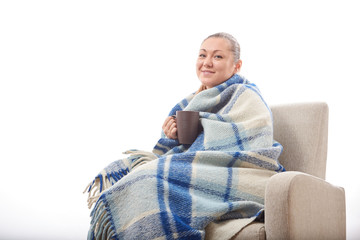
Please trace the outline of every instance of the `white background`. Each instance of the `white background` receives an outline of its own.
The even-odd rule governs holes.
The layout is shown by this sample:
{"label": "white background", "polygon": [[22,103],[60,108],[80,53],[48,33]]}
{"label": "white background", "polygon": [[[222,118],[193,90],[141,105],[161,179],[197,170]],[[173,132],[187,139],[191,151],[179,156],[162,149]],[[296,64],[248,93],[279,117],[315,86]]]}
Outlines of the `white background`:
{"label": "white background", "polygon": [[20,1],[0,1],[0,161],[0,239],[86,239],[90,218],[86,202],[87,194],[81,194],[85,187],[101,169],[113,161],[123,157],[122,152],[130,148],[151,150],[160,135],[161,126],[171,107],[188,94],[196,90],[199,85],[195,72],[195,61],[201,41],[210,34],[220,31],[230,32],[239,40],[242,49],[241,56],[243,63],[241,74],[258,85],[269,105],[299,102],[326,101],[330,108],[327,181],[345,188],[347,204],[347,239],[360,238],[359,144],[359,95],[360,41],[359,30],[360,16],[357,1],[275,1],[209,1],[76,1]]}

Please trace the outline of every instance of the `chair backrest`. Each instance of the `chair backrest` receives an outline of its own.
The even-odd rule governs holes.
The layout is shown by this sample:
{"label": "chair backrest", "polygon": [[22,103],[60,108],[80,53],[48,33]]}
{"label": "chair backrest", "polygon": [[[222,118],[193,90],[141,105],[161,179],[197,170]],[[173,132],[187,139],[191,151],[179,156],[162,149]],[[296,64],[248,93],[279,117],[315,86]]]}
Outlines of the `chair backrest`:
{"label": "chair backrest", "polygon": [[287,171],[300,171],[325,179],[326,171],[327,148],[328,136],[328,107],[327,103],[317,102],[311,103],[302,103],[272,106],[271,109],[273,114],[274,128],[274,139],[283,145],[284,149],[279,159],[280,163],[284,166]]}

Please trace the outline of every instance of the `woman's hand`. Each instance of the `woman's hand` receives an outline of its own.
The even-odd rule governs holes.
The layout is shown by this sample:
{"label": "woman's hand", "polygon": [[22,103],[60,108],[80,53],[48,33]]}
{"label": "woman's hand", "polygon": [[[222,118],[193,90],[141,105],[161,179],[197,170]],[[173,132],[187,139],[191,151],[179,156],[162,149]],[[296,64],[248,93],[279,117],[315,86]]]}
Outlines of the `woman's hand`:
{"label": "woman's hand", "polygon": [[177,130],[176,121],[174,117],[170,116],[168,117],[167,117],[162,127],[163,130],[166,136],[171,139],[177,139]]}

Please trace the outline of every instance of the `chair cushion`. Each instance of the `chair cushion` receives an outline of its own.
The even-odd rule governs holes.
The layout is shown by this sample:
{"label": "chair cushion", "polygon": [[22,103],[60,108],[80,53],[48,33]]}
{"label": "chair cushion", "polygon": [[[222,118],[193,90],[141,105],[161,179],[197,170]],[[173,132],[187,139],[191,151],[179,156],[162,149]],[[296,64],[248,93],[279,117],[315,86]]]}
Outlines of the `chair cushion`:
{"label": "chair cushion", "polygon": [[234,240],[257,240],[264,240],[266,239],[265,228],[264,223],[258,222],[253,222],[244,228],[230,240]]}

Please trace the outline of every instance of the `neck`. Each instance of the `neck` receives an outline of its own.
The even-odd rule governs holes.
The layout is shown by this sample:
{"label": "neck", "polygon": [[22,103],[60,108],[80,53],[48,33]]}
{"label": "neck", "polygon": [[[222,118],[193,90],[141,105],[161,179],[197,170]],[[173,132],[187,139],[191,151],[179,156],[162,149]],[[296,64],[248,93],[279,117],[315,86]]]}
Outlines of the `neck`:
{"label": "neck", "polygon": [[197,90],[196,94],[200,93],[202,91],[208,89],[208,87],[204,85],[201,85],[199,89]]}

